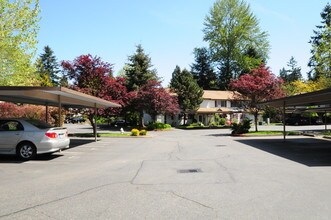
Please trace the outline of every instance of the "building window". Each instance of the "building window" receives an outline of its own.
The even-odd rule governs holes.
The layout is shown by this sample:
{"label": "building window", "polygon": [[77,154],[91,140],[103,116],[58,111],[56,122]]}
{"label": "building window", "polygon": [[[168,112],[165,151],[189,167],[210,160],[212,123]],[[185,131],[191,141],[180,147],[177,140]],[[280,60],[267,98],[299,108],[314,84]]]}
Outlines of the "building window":
{"label": "building window", "polygon": [[217,100],[216,103],[216,107],[227,107],[227,101],[225,100]]}
{"label": "building window", "polygon": [[231,103],[231,107],[235,107],[239,108],[242,107],[242,103],[239,101],[232,101]]}

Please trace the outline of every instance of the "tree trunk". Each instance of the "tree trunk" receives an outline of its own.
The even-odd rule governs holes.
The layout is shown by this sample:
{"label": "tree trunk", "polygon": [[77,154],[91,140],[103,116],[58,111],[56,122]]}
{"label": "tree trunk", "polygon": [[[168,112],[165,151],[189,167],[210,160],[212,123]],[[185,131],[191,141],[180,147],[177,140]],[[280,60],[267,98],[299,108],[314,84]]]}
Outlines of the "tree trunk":
{"label": "tree trunk", "polygon": [[140,127],[143,127],[141,128],[145,127],[144,122],[144,113],[142,110],[139,114],[139,123]]}
{"label": "tree trunk", "polygon": [[186,125],[186,113],[184,113],[184,125]]}
{"label": "tree trunk", "polygon": [[88,118],[92,126],[93,130],[93,134],[95,137],[96,131],[96,125],[94,119],[94,114],[90,114],[89,113]]}
{"label": "tree trunk", "polygon": [[256,133],[258,130],[258,111],[255,111],[254,114],[255,129]]}

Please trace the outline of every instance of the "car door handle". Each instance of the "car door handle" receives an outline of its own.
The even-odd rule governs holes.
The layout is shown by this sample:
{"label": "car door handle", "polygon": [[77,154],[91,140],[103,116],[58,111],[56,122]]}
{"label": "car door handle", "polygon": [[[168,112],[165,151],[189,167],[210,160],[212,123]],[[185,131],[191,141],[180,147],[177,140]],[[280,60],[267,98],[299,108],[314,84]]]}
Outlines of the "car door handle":
{"label": "car door handle", "polygon": [[20,133],[16,133],[15,135],[20,135]]}

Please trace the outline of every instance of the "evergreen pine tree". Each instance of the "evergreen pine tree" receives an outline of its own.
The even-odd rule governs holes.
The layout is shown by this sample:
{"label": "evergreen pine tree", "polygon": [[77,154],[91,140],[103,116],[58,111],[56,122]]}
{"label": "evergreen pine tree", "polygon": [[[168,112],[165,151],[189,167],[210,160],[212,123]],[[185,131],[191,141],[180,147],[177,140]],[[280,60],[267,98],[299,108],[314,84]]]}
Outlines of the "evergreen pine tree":
{"label": "evergreen pine tree", "polygon": [[327,78],[331,78],[331,7],[329,2],[325,7],[321,14],[322,20],[322,25],[316,26],[318,30],[314,32],[315,36],[311,37],[310,42],[312,46],[311,53],[312,55],[309,61],[308,65],[311,69],[308,74],[308,78],[312,80],[316,80],[321,77]]}
{"label": "evergreen pine tree", "polygon": [[218,89],[217,84],[217,77],[213,69],[212,64],[211,58],[207,49],[205,48],[195,48],[194,51],[195,59],[195,63],[192,64],[191,68],[191,72],[193,76],[193,77],[197,82],[199,86],[205,90],[213,90]]}
{"label": "evergreen pine tree", "polygon": [[301,68],[297,66],[297,62],[294,58],[293,56],[292,56],[287,64],[287,67],[288,65],[289,69],[282,68],[280,71],[280,78],[282,78],[283,79],[285,83],[290,83],[295,81],[300,80],[302,79]]}
{"label": "evergreen pine tree", "polygon": [[60,71],[59,70],[59,65],[53,51],[49,46],[45,46],[44,49],[44,53],[41,54],[38,59],[36,65],[37,69],[37,73],[39,76],[41,82],[41,86],[58,86],[59,84],[60,77],[58,75]]}
{"label": "evergreen pine tree", "polygon": [[152,66],[150,57],[144,53],[144,51],[141,45],[138,45],[136,51],[137,52],[128,58],[130,62],[126,64],[125,71],[125,75],[127,79],[127,87],[129,91],[133,91],[137,90],[142,86],[146,84],[148,80],[154,80],[158,81],[158,79],[157,74],[155,69],[151,69]]}
{"label": "evergreen pine tree", "polygon": [[287,66],[291,69],[287,70],[289,71],[288,78],[288,82],[292,82],[297,80],[301,80],[302,79],[301,68],[297,66],[297,62],[294,58],[293,56],[292,56],[287,64]]}
{"label": "evergreen pine tree", "polygon": [[184,115],[184,125],[186,122],[186,114],[190,112],[190,111],[194,111],[198,109],[203,100],[202,95],[203,97],[203,89],[199,87],[199,86],[196,81],[188,70],[185,69],[181,71],[179,66],[176,66],[176,67],[172,75],[172,78],[170,84],[170,88],[176,93],[178,97],[178,101],[180,108],[182,111]]}

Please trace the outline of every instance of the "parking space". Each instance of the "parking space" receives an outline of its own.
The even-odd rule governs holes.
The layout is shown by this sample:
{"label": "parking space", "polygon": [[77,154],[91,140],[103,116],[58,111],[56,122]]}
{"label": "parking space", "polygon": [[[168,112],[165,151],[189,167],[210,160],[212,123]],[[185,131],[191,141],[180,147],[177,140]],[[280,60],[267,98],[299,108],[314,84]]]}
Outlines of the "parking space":
{"label": "parking space", "polygon": [[[307,137],[299,140],[296,136],[290,137],[285,145],[281,137],[265,138],[253,138],[229,137],[230,130],[197,130],[191,131],[176,130],[165,132],[152,132],[152,138],[103,138],[97,142],[90,139],[73,139],[74,147],[45,159],[39,159],[22,163],[11,162],[10,158],[4,160],[0,156],[0,219],[262,219],[327,219],[330,214],[331,193],[329,189],[331,184],[330,141]],[[313,153],[316,147],[319,153]]]}

